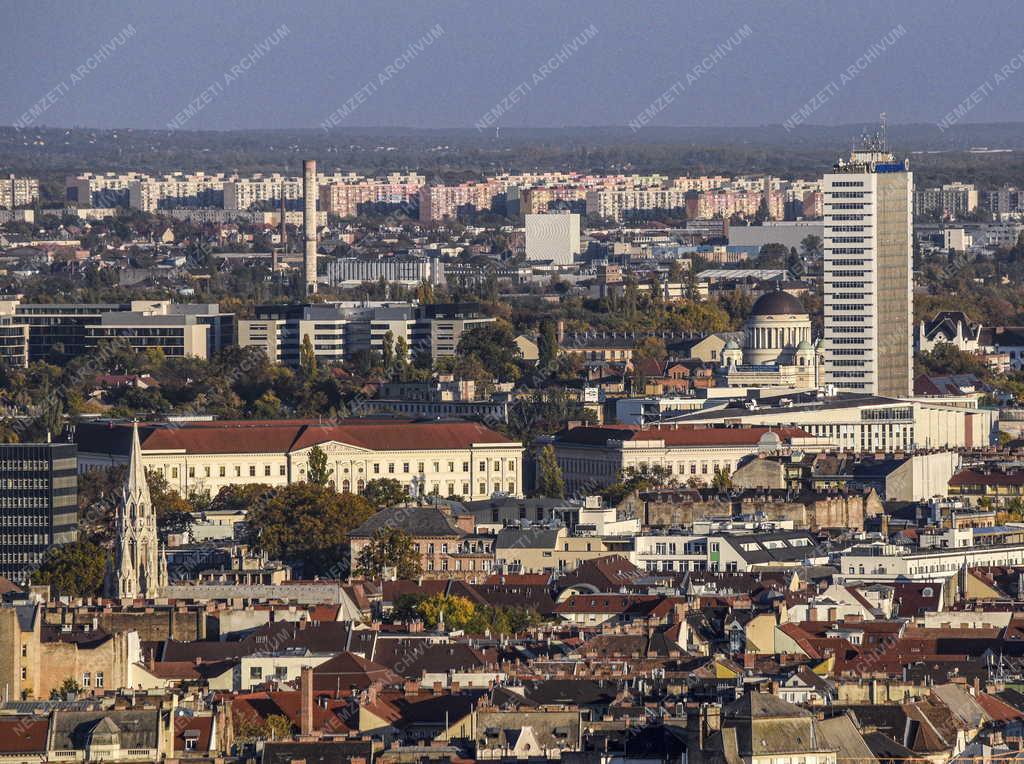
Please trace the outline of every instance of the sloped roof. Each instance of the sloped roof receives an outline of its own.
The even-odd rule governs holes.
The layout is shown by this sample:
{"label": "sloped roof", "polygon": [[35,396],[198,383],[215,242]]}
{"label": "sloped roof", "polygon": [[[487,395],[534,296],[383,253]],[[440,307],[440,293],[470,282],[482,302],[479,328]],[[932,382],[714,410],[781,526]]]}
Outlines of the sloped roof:
{"label": "sloped roof", "polygon": [[37,753],[45,752],[47,748],[47,735],[50,723],[47,717],[42,718],[27,716],[8,716],[0,718],[0,754]]}
{"label": "sloped roof", "polygon": [[160,710],[68,711],[57,709],[52,713],[50,750],[83,749],[88,741],[88,737],[97,724],[107,720],[113,723],[120,734],[120,743],[123,748],[158,748],[160,731]]}
{"label": "sloped roof", "polygon": [[[288,453],[331,442],[337,442],[372,451],[463,449],[476,444],[515,444],[509,438],[476,422],[427,422],[351,419],[335,424],[322,424],[313,420],[245,420],[141,425],[138,430],[143,452],[168,451],[192,454],[243,453]],[[128,455],[130,443],[130,429],[120,424],[84,423],[77,427],[75,437],[80,451]]]}
{"label": "sloped roof", "polygon": [[399,529],[414,537],[445,537],[458,538],[465,535],[465,531],[453,525],[446,514],[434,507],[427,508],[397,508],[383,509],[373,515],[350,533],[350,537],[363,538],[371,537],[380,530]]}
{"label": "sloped roof", "polygon": [[810,437],[805,430],[795,427],[707,427],[685,426],[658,427],[620,426],[590,427],[584,426],[561,431],[556,436],[556,442],[571,445],[606,446],[608,441],[664,441],[666,446],[677,447],[756,446],[765,434],[772,432],[784,442],[795,437]]}
{"label": "sloped roof", "polygon": [[400,681],[399,675],[387,667],[366,659],[352,652],[342,652],[313,669],[313,685],[315,691],[347,691],[353,688],[366,689],[376,680],[386,684]]}

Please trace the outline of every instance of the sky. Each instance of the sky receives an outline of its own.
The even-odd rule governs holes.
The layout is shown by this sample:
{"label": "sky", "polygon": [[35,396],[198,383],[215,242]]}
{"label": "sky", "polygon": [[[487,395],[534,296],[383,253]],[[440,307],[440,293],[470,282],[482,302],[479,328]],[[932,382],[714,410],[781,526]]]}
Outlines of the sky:
{"label": "sky", "polygon": [[970,4],[940,0],[787,1],[661,0],[464,0],[228,2],[224,0],[111,2],[51,0],[0,0],[0,125],[201,130],[391,126],[419,127],[748,126],[784,123],[803,108],[806,124],[833,125],[872,122],[884,111],[891,123],[938,123],[964,101],[957,119],[965,123],[1024,120],[1024,49],[1016,0],[983,0]]}

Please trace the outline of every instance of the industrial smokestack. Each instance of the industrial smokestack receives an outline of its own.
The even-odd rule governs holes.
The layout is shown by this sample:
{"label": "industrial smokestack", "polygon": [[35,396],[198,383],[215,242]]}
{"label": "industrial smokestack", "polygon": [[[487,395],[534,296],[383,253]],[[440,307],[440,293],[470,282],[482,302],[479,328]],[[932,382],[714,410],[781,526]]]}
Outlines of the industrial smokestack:
{"label": "industrial smokestack", "polygon": [[317,292],[317,198],[319,194],[316,179],[317,172],[315,160],[304,160],[303,165],[304,225],[304,271],[307,294],[311,294]]}

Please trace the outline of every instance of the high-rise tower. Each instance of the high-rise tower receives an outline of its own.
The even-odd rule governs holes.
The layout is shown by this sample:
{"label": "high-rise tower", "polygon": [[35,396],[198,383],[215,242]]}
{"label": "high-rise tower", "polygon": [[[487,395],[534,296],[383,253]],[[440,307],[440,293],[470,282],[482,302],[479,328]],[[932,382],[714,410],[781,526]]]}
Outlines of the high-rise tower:
{"label": "high-rise tower", "polygon": [[863,149],[853,151],[848,161],[840,160],[823,180],[824,214],[824,324],[825,380],[839,391],[901,397],[912,395],[912,209],[913,179],[906,160],[898,161],[884,147],[884,133],[868,141]]}
{"label": "high-rise tower", "polygon": [[128,475],[116,513],[116,543],[114,559],[107,572],[106,590],[107,596],[119,599],[156,598],[167,583],[166,561],[159,552],[156,517],[145,475],[137,424],[133,425]]}
{"label": "high-rise tower", "polygon": [[304,241],[304,274],[307,295],[317,292],[317,200],[319,193],[317,185],[316,160],[303,160],[303,197],[304,205],[303,209]]}

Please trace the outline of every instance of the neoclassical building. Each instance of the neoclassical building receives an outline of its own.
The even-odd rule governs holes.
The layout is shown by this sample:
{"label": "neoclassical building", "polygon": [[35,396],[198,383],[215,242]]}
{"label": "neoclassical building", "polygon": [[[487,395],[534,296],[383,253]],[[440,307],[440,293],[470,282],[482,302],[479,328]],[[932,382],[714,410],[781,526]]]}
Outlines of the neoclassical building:
{"label": "neoclassical building", "polygon": [[744,327],[742,348],[734,339],[727,342],[721,353],[720,381],[724,386],[741,387],[768,387],[813,388],[821,384],[823,379],[823,353],[819,342],[813,340],[810,316],[799,300],[786,292],[779,290],[763,294],[754,304]]}
{"label": "neoclassical building", "polygon": [[[459,495],[468,500],[489,499],[494,493],[522,496],[523,445],[479,423],[463,421],[415,421],[367,418],[320,422],[316,420],[264,420],[145,423],[138,427],[141,465],[163,475],[171,488],[183,496],[193,491],[214,496],[225,486],[255,484],[281,486],[306,480],[310,453],[315,445],[326,454],[332,482],[339,491],[360,493],[370,480],[385,478],[397,480],[414,496]],[[120,423],[81,423],[76,429],[80,471],[129,461],[131,429]]]}

